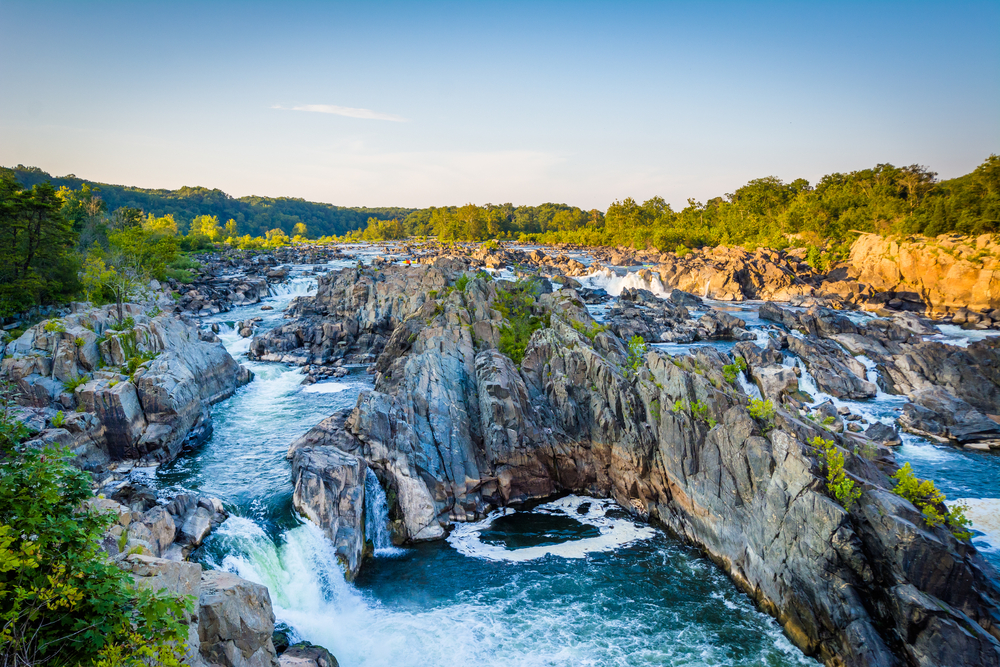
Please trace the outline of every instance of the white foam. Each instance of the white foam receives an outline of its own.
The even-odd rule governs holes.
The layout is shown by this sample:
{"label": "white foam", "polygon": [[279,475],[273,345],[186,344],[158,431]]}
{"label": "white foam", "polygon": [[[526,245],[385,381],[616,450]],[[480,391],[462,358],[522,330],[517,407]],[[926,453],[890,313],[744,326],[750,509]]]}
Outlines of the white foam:
{"label": "white foam", "polygon": [[[495,519],[514,512],[508,509],[493,513],[480,522],[461,524],[456,527],[448,538],[449,544],[465,556],[498,561],[522,562],[537,559],[549,555],[565,558],[582,558],[590,553],[611,551],[629,544],[654,537],[658,533],[650,526],[636,523],[628,519],[607,517],[608,510],[619,506],[609,499],[594,499],[577,496],[568,496],[561,499],[538,506],[532,512],[548,514],[561,514],[598,529],[601,535],[555,544],[542,545],[511,550],[499,545],[487,544],[480,539],[480,532],[490,528]],[[584,504],[590,504],[585,513],[578,512]]]}
{"label": "white foam", "polygon": [[957,325],[949,324],[936,325],[941,333],[928,336],[925,336],[925,340],[938,342],[959,347],[968,347],[969,344],[983,340],[987,338],[1000,335],[1000,331],[990,330],[964,329]]}
{"label": "white foam", "polygon": [[338,393],[353,389],[357,389],[357,385],[352,383],[348,383],[333,381],[324,381],[305,386],[302,391],[307,393],[328,394]]}
{"label": "white foam", "polygon": [[987,546],[986,550],[993,551],[1000,550],[1000,499],[990,498],[964,498],[953,501],[963,503],[967,506],[965,515],[972,523],[972,527],[985,535],[973,540],[982,551],[983,542]]}
{"label": "white foam", "polygon": [[609,269],[604,268],[577,279],[583,286],[592,289],[604,289],[609,295],[618,297],[625,288],[644,289],[661,298],[667,298],[672,290],[666,290],[657,274],[652,274],[649,281],[644,280],[637,272],[629,272],[622,276]]}

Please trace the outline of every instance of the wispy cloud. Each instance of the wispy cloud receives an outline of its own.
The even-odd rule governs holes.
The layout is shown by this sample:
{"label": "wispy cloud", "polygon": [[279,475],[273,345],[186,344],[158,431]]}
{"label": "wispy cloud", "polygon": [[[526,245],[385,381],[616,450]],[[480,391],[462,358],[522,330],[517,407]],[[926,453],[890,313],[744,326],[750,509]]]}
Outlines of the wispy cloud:
{"label": "wispy cloud", "polygon": [[382,120],[396,122],[407,122],[407,119],[397,115],[378,112],[369,109],[346,107],[334,105],[310,104],[287,107],[279,105],[272,106],[273,109],[310,112],[330,114],[362,119]]}

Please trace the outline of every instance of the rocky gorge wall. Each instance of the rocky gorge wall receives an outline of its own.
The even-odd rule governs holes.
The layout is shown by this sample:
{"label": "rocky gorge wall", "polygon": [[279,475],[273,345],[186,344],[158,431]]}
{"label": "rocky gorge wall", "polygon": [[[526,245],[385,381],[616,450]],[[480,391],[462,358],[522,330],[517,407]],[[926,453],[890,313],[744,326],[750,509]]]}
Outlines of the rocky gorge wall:
{"label": "rocky gorge wall", "polygon": [[[891,492],[896,465],[891,450],[845,428],[832,429],[803,418],[788,385],[774,394],[786,406],[771,417],[751,417],[745,392],[726,375],[733,359],[709,348],[689,357],[649,352],[637,363],[617,336],[595,324],[573,289],[532,294],[532,309],[548,323],[532,334],[519,367],[497,350],[506,320],[497,307],[498,291],[512,287],[467,274],[464,290],[454,288],[462,272],[428,267],[382,267],[382,277],[361,273],[354,280],[385,284],[386,291],[366,287],[320,304],[303,301],[299,318],[285,326],[338,327],[373,331],[389,303],[407,303],[377,357],[375,390],[362,394],[353,412],[331,416],[289,447],[296,483],[296,506],[320,523],[352,573],[363,559],[363,484],[365,467],[372,467],[394,499],[397,539],[413,541],[441,538],[453,522],[478,520],[493,508],[570,491],[611,498],[640,517],[657,521],[710,555],[763,608],[778,618],[796,645],[830,665],[1000,665],[1000,588],[996,573],[967,541],[958,540],[947,530],[926,525],[916,507]],[[833,352],[834,335],[898,346],[903,359],[914,332],[888,322],[883,342],[865,332],[837,330],[829,315],[816,311],[802,326],[828,335],[804,334],[808,347],[817,349],[810,363],[844,391],[875,392],[850,354]],[[813,438],[834,440],[863,495],[849,511],[831,497]],[[747,365],[764,371],[779,364],[765,346]],[[415,285],[422,279],[434,284],[436,295],[409,288],[394,295],[388,285]],[[940,379],[931,362],[922,377]],[[900,365],[890,353],[882,363]],[[857,379],[844,385],[844,372]]]}

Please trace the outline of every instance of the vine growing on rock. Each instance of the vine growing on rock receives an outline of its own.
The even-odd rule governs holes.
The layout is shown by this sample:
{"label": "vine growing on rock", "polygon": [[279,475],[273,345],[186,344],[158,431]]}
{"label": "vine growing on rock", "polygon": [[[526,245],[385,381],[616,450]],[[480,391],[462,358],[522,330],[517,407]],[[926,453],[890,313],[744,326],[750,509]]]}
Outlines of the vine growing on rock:
{"label": "vine growing on rock", "polygon": [[945,524],[955,537],[960,540],[968,540],[972,535],[968,529],[972,522],[964,515],[968,507],[961,503],[953,503],[950,509],[945,505],[946,497],[935,485],[932,480],[921,480],[915,476],[909,463],[905,463],[892,477],[896,482],[893,492],[911,502],[922,513],[927,526],[934,527]]}
{"label": "vine growing on rock", "polygon": [[849,513],[862,494],[861,488],[857,486],[853,480],[847,477],[844,467],[845,459],[834,441],[815,436],[809,443],[820,452],[821,463],[825,472],[827,487]]}

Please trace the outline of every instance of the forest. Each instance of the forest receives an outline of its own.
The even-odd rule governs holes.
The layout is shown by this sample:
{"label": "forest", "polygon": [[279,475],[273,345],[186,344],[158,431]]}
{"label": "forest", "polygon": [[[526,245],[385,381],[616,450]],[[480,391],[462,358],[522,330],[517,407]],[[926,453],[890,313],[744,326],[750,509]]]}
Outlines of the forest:
{"label": "forest", "polygon": [[952,232],[970,236],[1000,231],[1000,157],[992,155],[968,175],[939,182],[935,173],[917,164],[903,168],[884,163],[870,169],[826,175],[814,186],[803,178],[787,183],[773,176],[756,179],[730,193],[701,202],[689,198],[685,207],[676,211],[663,199],[656,196],[640,204],[631,198],[613,202],[604,213],[555,204],[515,208],[511,204],[434,208],[414,211],[401,220],[369,220],[366,228],[344,236],[343,240],[384,240],[433,235],[442,240],[514,239],[533,243],[572,243],[594,246],[627,246],[677,252],[705,246],[736,245],[751,248],[762,246],[781,248],[792,246],[840,247],[853,241],[857,231],[885,234],[922,234],[932,236]]}
{"label": "forest", "polygon": [[786,183],[773,176],[756,179],[730,193],[701,202],[691,199],[678,211],[658,196],[641,203],[629,198],[613,202],[605,212],[552,203],[530,206],[485,204],[425,208],[346,208],[285,198],[246,197],[235,199],[220,191],[203,188],[152,190],[97,184],[70,176],[55,178],[35,167],[0,168],[0,317],[8,317],[38,304],[61,303],[82,296],[98,302],[116,302],[148,278],[190,280],[193,263],[184,253],[233,247],[246,249],[269,248],[302,241],[376,241],[434,237],[442,241],[514,240],[529,243],[571,243],[595,246],[630,246],[684,254],[693,248],[721,245],[753,247],[810,247],[809,262],[820,269],[843,257],[859,231],[892,235],[957,233],[971,235],[1000,232],[1000,157],[992,155],[968,175],[941,181],[927,167],[882,164],[870,169],[826,175],[814,185],[802,178]]}
{"label": "forest", "polygon": [[12,177],[27,189],[47,181],[57,188],[65,187],[71,190],[79,190],[85,187],[98,193],[108,211],[112,211],[122,208],[133,208],[160,217],[171,215],[178,225],[179,232],[186,233],[192,220],[201,215],[213,216],[223,221],[234,220],[242,234],[259,236],[272,229],[281,229],[290,236],[296,224],[305,224],[315,235],[330,235],[343,234],[366,224],[368,218],[385,219],[407,216],[413,209],[395,207],[383,208],[349,208],[285,197],[277,198],[254,196],[235,198],[217,189],[185,186],[177,190],[149,189],[100,183],[78,178],[74,175],[54,177],[39,168],[19,165],[12,168],[0,168],[0,177]]}

